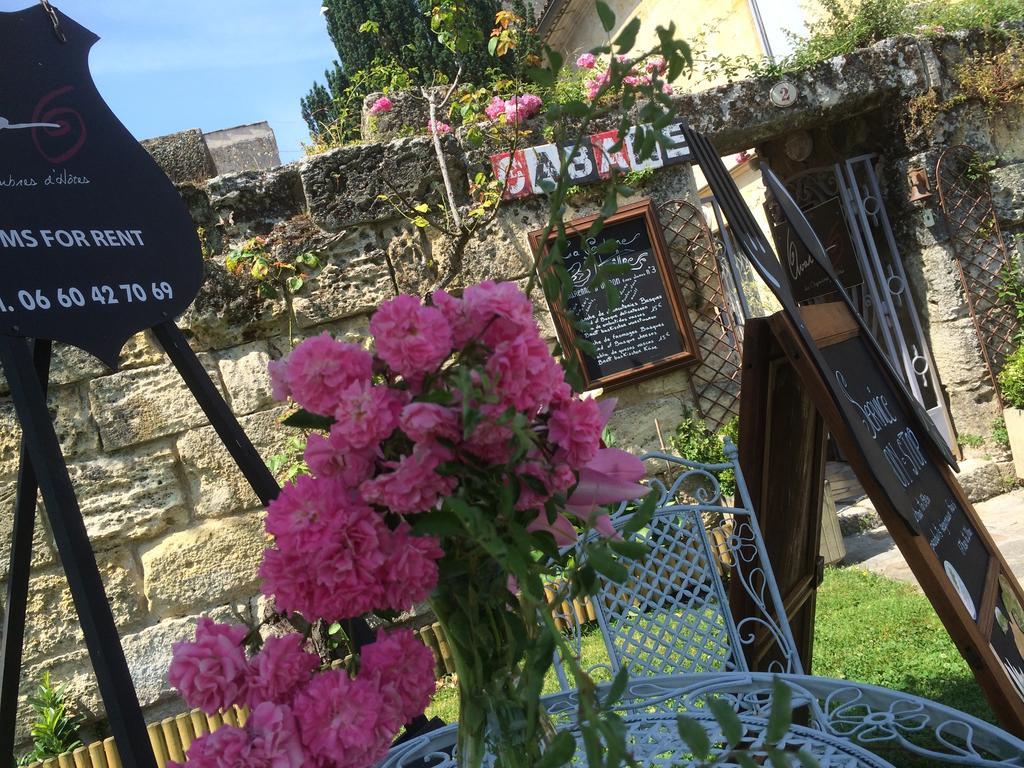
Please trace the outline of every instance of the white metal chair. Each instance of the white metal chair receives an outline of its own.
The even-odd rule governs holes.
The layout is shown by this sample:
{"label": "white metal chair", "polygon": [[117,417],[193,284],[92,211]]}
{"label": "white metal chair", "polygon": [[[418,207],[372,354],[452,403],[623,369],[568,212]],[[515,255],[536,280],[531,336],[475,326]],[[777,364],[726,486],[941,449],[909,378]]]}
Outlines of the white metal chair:
{"label": "white metal chair", "polygon": [[[1024,766],[1024,742],[990,723],[929,700],[877,686],[804,675],[739,464],[735,446],[726,441],[727,464],[703,465],[658,452],[643,457],[652,471],[648,484],[661,496],[652,521],[631,537],[650,545],[650,555],[630,566],[628,581],[619,585],[599,575],[600,587],[592,602],[607,658],[594,669],[595,677],[611,677],[622,667],[629,668],[630,684],[622,708],[638,713],[685,712],[706,716],[709,697],[728,699],[741,716],[767,716],[773,677],[781,679],[792,689],[794,706],[804,708],[808,726],[832,738],[848,739],[863,747],[901,750],[929,761],[960,766]],[[751,672],[745,654],[755,643],[771,645],[767,672]],[[754,611],[736,620],[730,610],[729,592],[741,589]],[[735,473],[736,506],[728,506],[722,498],[720,476],[729,469]],[[587,629],[573,611],[563,616],[578,650]],[[633,515],[625,503],[611,519],[620,531]],[[562,663],[555,664],[563,689],[570,687]],[[822,766],[849,764],[843,756],[832,762],[819,756]]]}

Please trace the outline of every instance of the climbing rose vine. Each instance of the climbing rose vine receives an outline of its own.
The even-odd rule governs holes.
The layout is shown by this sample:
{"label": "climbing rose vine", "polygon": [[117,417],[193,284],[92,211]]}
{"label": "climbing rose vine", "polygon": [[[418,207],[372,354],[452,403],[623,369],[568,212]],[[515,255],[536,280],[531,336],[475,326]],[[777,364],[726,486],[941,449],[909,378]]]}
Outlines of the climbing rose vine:
{"label": "climbing rose vine", "polygon": [[[268,508],[265,525],[273,539],[260,568],[263,591],[282,612],[335,622],[374,612],[394,614],[430,597],[438,583],[440,565],[466,552],[487,551],[506,571],[510,585],[521,584],[536,592],[547,562],[588,528],[611,533],[604,505],[643,495],[643,464],[626,452],[601,446],[601,435],[613,405],[574,395],[539,332],[528,297],[513,284],[486,282],[467,288],[460,299],[439,290],[428,305],[406,294],[384,302],[370,320],[374,351],[322,335],[303,341],[286,360],[271,363],[271,383],[277,399],[291,398],[301,409],[294,419],[320,428],[308,437],[304,455],[311,472],[286,486]],[[433,655],[408,629],[383,632],[361,652],[357,670],[323,670],[299,633],[268,639],[257,653],[246,656],[247,628],[200,619],[194,640],[176,643],[168,677],[189,705],[209,713],[244,704],[251,714],[243,727],[227,726],[197,740],[188,751],[188,765],[197,768],[236,766],[359,768],[380,760],[403,725],[424,711],[435,688]]]}

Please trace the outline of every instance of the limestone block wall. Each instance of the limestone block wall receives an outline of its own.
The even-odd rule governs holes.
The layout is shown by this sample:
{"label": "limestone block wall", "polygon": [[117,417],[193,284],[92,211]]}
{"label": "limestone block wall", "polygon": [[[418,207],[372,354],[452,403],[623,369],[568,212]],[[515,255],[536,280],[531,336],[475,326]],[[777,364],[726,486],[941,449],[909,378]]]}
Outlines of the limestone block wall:
{"label": "limestone block wall", "polygon": [[[164,678],[173,642],[190,634],[200,613],[252,623],[257,613],[257,569],[265,543],[260,505],[170,363],[151,339],[140,333],[126,346],[116,373],[74,348],[57,346],[49,402],[141,701],[151,720],[181,709]],[[269,171],[240,173],[180,187],[208,249],[205,283],[193,305],[179,321],[210,375],[264,458],[281,451],[293,432],[277,423],[284,409],[271,398],[265,366],[300,339],[324,332],[355,338],[366,333],[369,315],[382,301],[401,292],[423,293],[437,282],[443,248],[400,218],[377,195],[387,191],[383,179],[411,198],[430,195],[440,175],[426,138],[346,147]],[[66,582],[41,508],[36,528],[22,694],[29,693],[44,670],[66,685],[89,720],[101,720],[103,711]],[[540,199],[511,204],[468,247],[459,285],[484,279],[525,281],[532,261],[526,234],[546,222],[547,204]],[[657,447],[656,419],[669,432],[692,404],[688,372],[680,371],[619,391],[620,406],[612,426],[621,445],[638,450]],[[272,253],[282,259],[311,250],[323,265],[296,296],[272,300],[259,297],[252,277],[227,272],[224,253],[255,235],[265,236]],[[0,542],[0,583],[6,579],[19,446],[19,429],[5,384],[0,380]],[[645,181],[641,193],[659,202],[695,198],[692,172],[685,166],[659,172]],[[445,147],[455,185],[465,195],[468,171],[483,162],[450,137]],[[576,195],[569,217],[597,212],[602,201],[600,191]],[[535,292],[537,316],[548,338],[555,336],[544,300]]]}

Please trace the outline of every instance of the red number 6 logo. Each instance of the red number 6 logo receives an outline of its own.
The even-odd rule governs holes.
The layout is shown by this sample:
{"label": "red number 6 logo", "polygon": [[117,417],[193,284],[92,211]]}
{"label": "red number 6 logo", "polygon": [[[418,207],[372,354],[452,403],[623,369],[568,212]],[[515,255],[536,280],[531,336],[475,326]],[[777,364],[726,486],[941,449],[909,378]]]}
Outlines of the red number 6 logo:
{"label": "red number 6 logo", "polygon": [[[53,164],[57,164],[67,161],[79,151],[85,143],[87,134],[85,124],[80,114],[74,109],[64,106],[50,106],[52,102],[72,91],[73,86],[64,86],[44,96],[37,105],[32,116],[33,122],[58,124],[59,128],[32,128],[32,135],[36,148],[43,157]],[[43,146],[45,141],[47,148]]]}

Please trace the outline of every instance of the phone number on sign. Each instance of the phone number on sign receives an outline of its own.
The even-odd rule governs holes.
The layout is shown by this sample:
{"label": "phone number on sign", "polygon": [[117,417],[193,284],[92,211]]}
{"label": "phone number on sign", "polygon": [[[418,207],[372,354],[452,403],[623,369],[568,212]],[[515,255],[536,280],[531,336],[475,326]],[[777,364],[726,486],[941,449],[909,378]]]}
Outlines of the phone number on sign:
{"label": "phone number on sign", "polygon": [[48,310],[54,307],[69,309],[84,307],[88,304],[113,305],[124,303],[142,303],[150,300],[161,301],[173,298],[173,287],[167,282],[152,282],[148,289],[143,285],[138,283],[119,284],[115,286],[105,285],[97,285],[82,289],[76,287],[58,288],[55,296],[51,296],[40,289],[34,290],[18,290],[16,303],[9,304],[0,297],[0,312],[4,313],[14,311],[19,307],[29,311]]}

